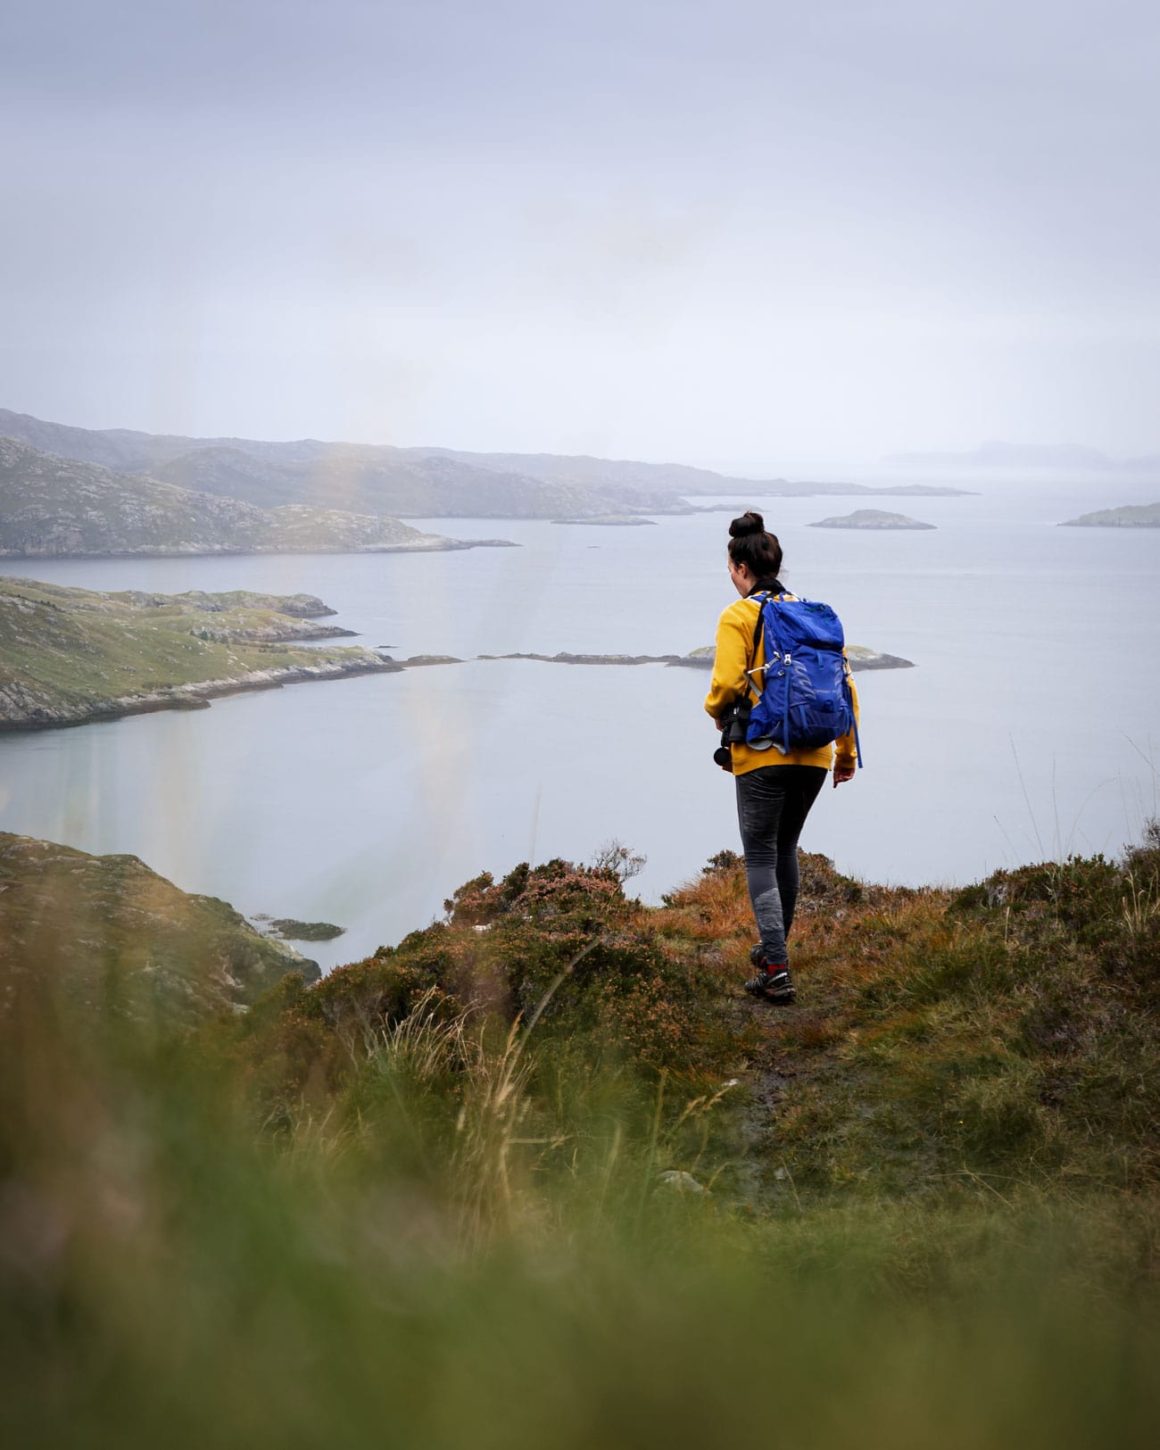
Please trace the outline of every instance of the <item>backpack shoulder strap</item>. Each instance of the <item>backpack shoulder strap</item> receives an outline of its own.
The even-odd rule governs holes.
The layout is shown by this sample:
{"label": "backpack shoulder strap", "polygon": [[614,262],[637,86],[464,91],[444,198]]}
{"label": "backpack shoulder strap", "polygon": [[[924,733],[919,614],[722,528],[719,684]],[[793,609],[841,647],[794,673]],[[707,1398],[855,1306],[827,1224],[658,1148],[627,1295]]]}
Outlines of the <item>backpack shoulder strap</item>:
{"label": "backpack shoulder strap", "polygon": [[751,647],[751,655],[755,660],[757,645],[762,633],[764,610],[764,603],[767,598],[771,597],[768,590],[748,597],[754,599],[758,606],[756,619]]}
{"label": "backpack shoulder strap", "polygon": [[[764,626],[764,606],[766,601],[774,596],[771,591],[766,590],[749,596],[757,603],[758,607],[750,651],[751,668],[756,667],[757,648]],[[746,677],[749,688],[753,694],[755,703],[761,694],[761,688],[757,684],[753,676],[747,671]]]}

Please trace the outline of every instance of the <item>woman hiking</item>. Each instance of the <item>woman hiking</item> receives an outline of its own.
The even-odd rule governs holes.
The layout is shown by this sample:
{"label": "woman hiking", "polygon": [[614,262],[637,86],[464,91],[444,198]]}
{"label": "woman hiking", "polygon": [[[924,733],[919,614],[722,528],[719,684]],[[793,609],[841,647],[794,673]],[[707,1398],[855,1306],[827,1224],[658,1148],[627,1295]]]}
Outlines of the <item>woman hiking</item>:
{"label": "woman hiking", "polygon": [[[745,983],[746,991],[774,1003],[791,1003],[796,995],[789,968],[786,941],[792,925],[799,881],[797,846],[802,827],[831,766],[834,787],[854,777],[858,750],[853,728],[834,743],[815,748],[756,748],[742,740],[729,744],[727,764],[722,750],[717,758],[735,777],[738,814],[749,892],[760,940],[750,954],[757,974]],[[734,704],[756,701],[764,675],[759,672],[764,663],[764,631],[758,628],[762,600],[755,597],[766,592],[794,599],[778,579],[783,554],[777,537],[766,531],[761,515],[751,511],[732,521],[729,528],[728,570],[740,599],[722,611],[718,625],[711,685],[705,704],[706,711],[722,727]],[[853,710],[858,715],[857,693],[850,680]]]}

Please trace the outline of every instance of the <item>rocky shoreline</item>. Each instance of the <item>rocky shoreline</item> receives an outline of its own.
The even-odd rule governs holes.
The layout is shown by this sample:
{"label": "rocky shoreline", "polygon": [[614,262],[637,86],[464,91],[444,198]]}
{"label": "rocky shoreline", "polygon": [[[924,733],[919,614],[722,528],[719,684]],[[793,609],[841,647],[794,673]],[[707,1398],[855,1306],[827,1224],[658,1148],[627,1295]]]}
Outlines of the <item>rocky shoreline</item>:
{"label": "rocky shoreline", "polygon": [[[423,655],[397,660],[388,655],[359,651],[357,658],[250,671],[226,679],[179,685],[153,691],[87,701],[68,706],[48,706],[15,683],[0,684],[0,734],[70,727],[167,710],[195,710],[209,708],[212,700],[243,693],[280,688],[287,685],[337,679],[373,673],[394,673],[410,669],[472,662],[449,656]],[[707,670],[712,666],[712,654],[662,655],[577,654],[562,652],[552,655],[522,652],[499,655],[479,655],[477,661],[524,661],[582,666],[635,666],[652,664]],[[913,668],[913,662],[893,655],[850,646],[851,672]]]}
{"label": "rocky shoreline", "polygon": [[595,515],[591,516],[562,517],[551,520],[554,525],[573,525],[607,527],[625,527],[656,526],[655,519],[630,515]]}
{"label": "rocky shoreline", "polygon": [[55,548],[11,548],[0,546],[0,559],[66,559],[74,561],[101,559],[147,559],[225,557],[250,557],[274,555],[309,554],[406,554],[459,551],[477,548],[522,548],[516,541],[496,538],[480,539],[460,539],[435,535],[426,535],[413,542],[372,545],[294,547],[206,547],[195,544],[165,548],[150,545],[137,549],[128,548],[85,552]]}
{"label": "rocky shoreline", "polygon": [[286,685],[375,673],[398,672],[404,667],[381,657],[361,652],[357,659],[257,670],[226,679],[173,686],[155,691],[84,702],[70,707],[50,707],[22,697],[21,686],[0,683],[0,733],[6,733],[70,727],[167,710],[209,709],[211,700],[254,691],[280,688]]}
{"label": "rocky shoreline", "polygon": [[[0,580],[0,733],[60,728],[166,710],[207,708],[211,700],[245,692],[358,675],[466,663],[457,657],[430,653],[396,660],[385,646],[334,649],[295,647],[294,641],[350,637],[354,632],[319,618],[335,614],[319,597],[305,594],[282,596],[238,590],[214,594],[201,591],[170,595],[140,591],[100,592],[9,578]],[[476,656],[477,661],[512,660],[583,666],[659,665],[707,670],[712,665],[713,647],[705,646],[684,654],[554,653],[519,652]],[[849,655],[852,670],[906,668],[910,661],[851,645]]]}
{"label": "rocky shoreline", "polygon": [[[651,664],[709,670],[713,663],[713,649],[707,647],[682,655],[671,654],[657,655],[588,654],[561,652],[552,655],[530,652],[516,652],[497,655],[483,654],[474,657],[474,661],[527,661],[573,665],[632,666]],[[891,654],[872,650],[864,646],[850,645],[847,650],[851,672],[891,669],[914,668],[914,662]],[[396,661],[389,655],[379,655],[401,669],[471,662],[457,657],[437,655],[419,655]]]}
{"label": "rocky shoreline", "polygon": [[349,637],[352,632],[330,621],[316,622],[335,612],[313,594],[283,596],[239,590],[213,594],[197,590],[174,596],[140,591],[104,592],[70,588],[29,580],[0,578],[0,731],[48,729],[168,709],[205,708],[211,699],[246,691],[358,674],[391,672],[399,667],[366,648],[308,648],[293,641]]}

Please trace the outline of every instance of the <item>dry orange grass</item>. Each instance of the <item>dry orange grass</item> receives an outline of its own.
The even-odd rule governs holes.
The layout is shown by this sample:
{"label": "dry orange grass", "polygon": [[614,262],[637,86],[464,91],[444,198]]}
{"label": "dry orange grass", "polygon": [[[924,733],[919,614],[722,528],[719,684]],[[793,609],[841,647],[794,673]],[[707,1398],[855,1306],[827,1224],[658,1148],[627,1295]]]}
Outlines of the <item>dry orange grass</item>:
{"label": "dry orange grass", "polygon": [[694,948],[702,966],[724,977],[733,976],[748,967],[748,951],[755,938],[754,922],[742,871],[714,871],[684,885],[666,898],[666,906],[647,913],[647,928],[660,939],[670,941],[674,956],[685,954],[690,946]]}

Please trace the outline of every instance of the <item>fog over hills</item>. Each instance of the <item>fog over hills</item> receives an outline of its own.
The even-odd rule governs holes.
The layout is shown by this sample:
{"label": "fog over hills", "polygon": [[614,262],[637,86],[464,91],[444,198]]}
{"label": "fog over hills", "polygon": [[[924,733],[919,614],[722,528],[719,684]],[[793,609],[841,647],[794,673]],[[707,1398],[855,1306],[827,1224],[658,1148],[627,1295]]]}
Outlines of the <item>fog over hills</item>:
{"label": "fog over hills", "polygon": [[488,461],[488,466],[477,466],[472,455],[453,456],[439,451],[304,440],[277,442],[232,438],[201,439],[123,430],[86,430],[0,410],[0,432],[43,451],[131,474],[145,474],[176,486],[269,507],[288,504],[320,504],[364,514],[427,516],[548,517],[640,509],[679,512],[685,509],[677,494],[663,487],[622,486],[614,480],[596,483],[540,478]]}
{"label": "fog over hills", "polygon": [[400,551],[471,547],[467,542],[424,533],[393,518],[292,504],[267,510],[237,499],[185,489],[141,475],[119,473],[100,464],[63,458],[0,436],[0,557],[102,556],[107,555]]}
{"label": "fog over hills", "polygon": [[1160,475],[1160,455],[1115,458],[1097,449],[1075,445],[1055,445],[1015,444],[990,440],[973,450],[962,452],[906,452],[889,455],[882,461],[885,465],[910,471],[918,470],[938,476],[992,472],[1051,474],[1064,474],[1076,478]]}
{"label": "fog over hills", "polygon": [[324,506],[358,514],[398,517],[586,517],[636,513],[675,514],[692,512],[689,497],[733,494],[738,498],[955,493],[962,490],[918,483],[896,487],[850,483],[741,478],[691,466],[549,454],[473,453],[438,448],[342,443],[306,439],[282,442],[231,438],[196,438],[121,430],[90,430],[63,425],[0,409],[0,433],[48,454],[109,468],[125,475],[145,475],[176,487],[247,502],[265,508],[297,504]]}
{"label": "fog over hills", "polygon": [[[186,488],[242,499],[265,506],[294,503],[330,504],[361,513],[406,516],[540,517],[592,511],[592,494],[581,487],[546,483],[521,474],[486,470],[443,457],[413,458],[396,449],[340,444],[309,443],[282,445],[233,440],[200,448],[196,440],[187,440],[187,451],[147,470],[155,477]],[[635,492],[631,497],[610,499],[608,503],[676,510],[680,502],[673,496]]]}

